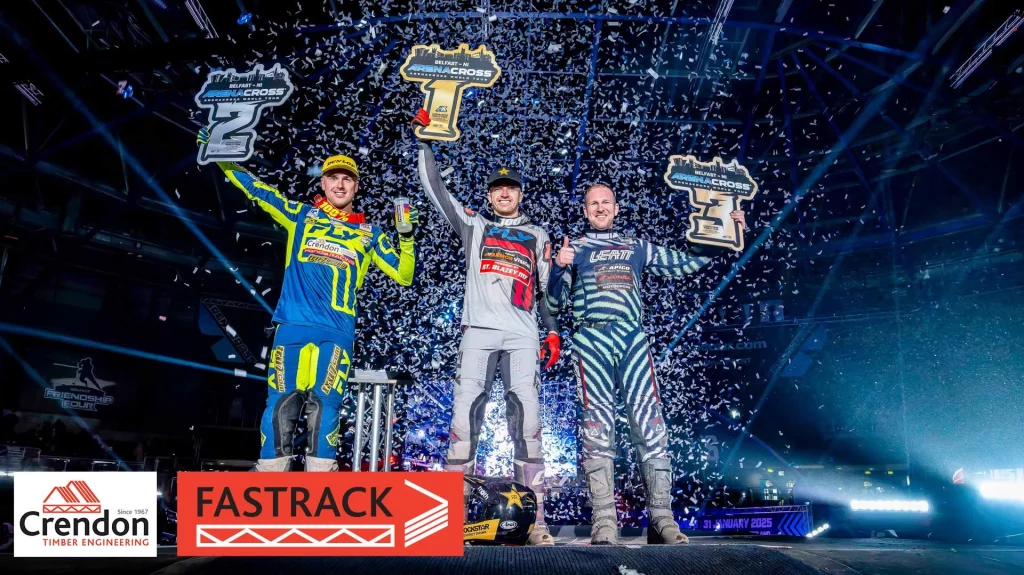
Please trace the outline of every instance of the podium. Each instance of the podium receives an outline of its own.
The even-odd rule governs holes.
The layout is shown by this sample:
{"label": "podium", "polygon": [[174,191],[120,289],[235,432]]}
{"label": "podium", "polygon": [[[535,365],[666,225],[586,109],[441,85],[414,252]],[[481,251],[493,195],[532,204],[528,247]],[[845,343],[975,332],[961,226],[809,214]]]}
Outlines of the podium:
{"label": "podium", "polygon": [[[353,453],[353,471],[361,471],[365,443],[364,430],[368,395],[370,400],[371,424],[369,443],[369,471],[390,471],[389,457],[392,450],[394,418],[394,404],[398,386],[413,384],[410,373],[379,370],[356,370],[348,381],[349,386],[355,393],[356,408]],[[383,452],[380,448],[383,441]],[[382,423],[382,409],[384,413]]]}

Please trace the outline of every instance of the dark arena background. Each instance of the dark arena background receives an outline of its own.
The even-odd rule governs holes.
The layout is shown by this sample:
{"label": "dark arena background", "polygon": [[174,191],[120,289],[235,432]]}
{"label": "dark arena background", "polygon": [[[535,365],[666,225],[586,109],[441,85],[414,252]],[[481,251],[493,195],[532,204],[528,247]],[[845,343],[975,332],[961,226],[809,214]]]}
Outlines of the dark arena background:
{"label": "dark arena background", "polygon": [[[157,570],[418,569],[424,572],[749,573],[1021,573],[1024,567],[1024,444],[1024,185],[1024,45],[1020,4],[990,0],[554,0],[13,0],[0,4],[0,470],[149,470],[159,472],[162,548],[158,560],[36,561],[0,556],[4,570],[153,572]],[[679,549],[639,546],[647,523],[644,492],[624,416],[618,421],[617,508],[625,547],[588,548],[590,511],[579,459],[571,313],[561,313],[562,360],[541,378],[548,521],[559,542],[554,549],[470,548],[459,561],[379,562],[180,560],[175,555],[175,473],[185,470],[249,470],[258,456],[272,322],[284,272],[285,232],[211,166],[197,166],[195,140],[206,116],[193,99],[210,71],[280,63],[296,87],[287,104],[264,111],[250,170],[295,200],[311,201],[325,157],[338,153],[355,157],[362,173],[355,207],[393,236],[391,199],[409,196],[421,214],[414,285],[403,289],[373,268],[359,296],[355,368],[409,372],[414,382],[398,395],[391,469],[438,470],[445,464],[465,281],[463,245],[426,199],[416,169],[416,148],[407,125],[424,98],[398,71],[413,44],[489,46],[503,72],[494,86],[464,93],[458,142],[434,144],[446,186],[468,206],[486,213],[486,176],[496,165],[516,165],[525,176],[523,209],[559,243],[581,235],[583,186],[598,179],[614,184],[621,209],[616,228],[661,245],[685,249],[690,205],[663,177],[670,154],[739,159],[761,188],[747,210],[746,248],[740,253],[717,250],[712,264],[683,279],[644,279],[645,321],[667,416],[673,469],[673,512],[692,543]],[[494,384],[476,470],[484,476],[512,476],[502,384]],[[352,469],[352,402],[343,411],[342,471]],[[1,477],[3,523],[12,521],[11,478]],[[0,545],[12,551],[9,522]]]}

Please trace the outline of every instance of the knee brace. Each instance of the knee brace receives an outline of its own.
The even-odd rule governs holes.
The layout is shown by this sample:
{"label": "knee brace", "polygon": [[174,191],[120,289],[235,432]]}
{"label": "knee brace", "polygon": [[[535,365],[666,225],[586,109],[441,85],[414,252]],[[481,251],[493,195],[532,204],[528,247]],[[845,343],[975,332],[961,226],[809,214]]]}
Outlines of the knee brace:
{"label": "knee brace", "polygon": [[300,391],[292,391],[279,397],[273,408],[272,418],[274,449],[276,457],[291,457],[293,453],[293,446],[295,430],[305,402],[305,393]]}

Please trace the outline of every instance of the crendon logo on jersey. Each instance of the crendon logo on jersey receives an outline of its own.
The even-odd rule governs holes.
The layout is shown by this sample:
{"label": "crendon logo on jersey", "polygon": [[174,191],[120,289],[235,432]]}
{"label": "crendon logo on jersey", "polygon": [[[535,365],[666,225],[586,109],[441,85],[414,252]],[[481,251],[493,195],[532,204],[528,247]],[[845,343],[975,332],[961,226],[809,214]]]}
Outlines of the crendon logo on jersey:
{"label": "crendon logo on jersey", "polygon": [[341,245],[319,237],[314,237],[306,240],[303,250],[303,255],[311,262],[334,266],[344,268],[357,265],[357,256],[356,252]]}
{"label": "crendon logo on jersey", "polygon": [[494,226],[487,226],[481,247],[481,260],[480,273],[497,275],[507,277],[513,280],[510,296],[511,304],[520,309],[530,311],[534,305],[534,271],[536,238],[532,235]]}

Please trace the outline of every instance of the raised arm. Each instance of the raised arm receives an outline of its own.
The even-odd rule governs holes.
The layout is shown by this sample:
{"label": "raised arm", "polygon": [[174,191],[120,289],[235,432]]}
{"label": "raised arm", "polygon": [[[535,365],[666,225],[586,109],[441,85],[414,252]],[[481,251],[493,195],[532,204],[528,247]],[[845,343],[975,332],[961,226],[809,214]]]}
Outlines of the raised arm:
{"label": "raised arm", "polygon": [[706,256],[697,254],[701,253],[702,248],[692,247],[686,252],[655,245],[646,241],[641,241],[646,253],[645,270],[655,275],[671,277],[681,277],[695,272],[701,267],[710,262],[710,258]]}
{"label": "raised arm", "polygon": [[555,263],[552,267],[546,294],[547,303],[551,310],[558,312],[569,302],[573,279],[573,275],[571,266],[559,266]]}
{"label": "raised arm", "polygon": [[289,200],[274,188],[260,181],[236,164],[224,162],[217,163],[231,183],[244,192],[249,199],[256,201],[260,208],[272,216],[275,221],[290,230],[294,227],[302,207],[302,203]]}
{"label": "raised arm", "polygon": [[465,213],[464,206],[449,193],[445,187],[437,167],[432,149],[428,143],[420,141],[418,145],[418,171],[422,185],[430,201],[439,212],[454,229],[465,242],[473,225],[474,217]]}
{"label": "raised arm", "polygon": [[552,311],[557,313],[569,302],[573,278],[572,266],[575,258],[575,249],[571,244],[566,236],[557,254],[551,261],[550,274],[547,284],[547,302]]}
{"label": "raised arm", "polygon": [[394,248],[385,234],[380,229],[375,228],[376,233],[373,241],[372,262],[401,286],[410,286],[413,282],[415,267],[415,254],[413,234],[399,234],[399,253],[395,252]]}

